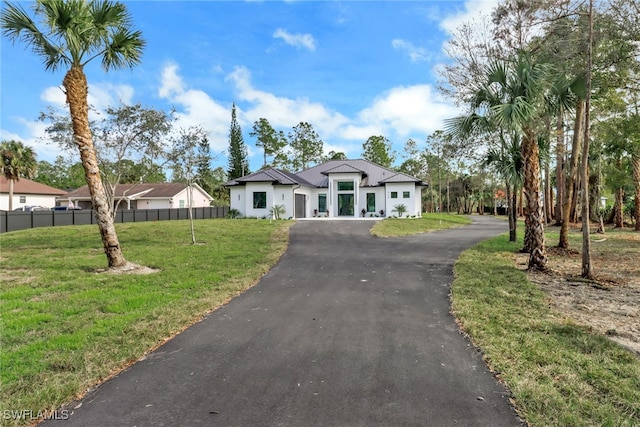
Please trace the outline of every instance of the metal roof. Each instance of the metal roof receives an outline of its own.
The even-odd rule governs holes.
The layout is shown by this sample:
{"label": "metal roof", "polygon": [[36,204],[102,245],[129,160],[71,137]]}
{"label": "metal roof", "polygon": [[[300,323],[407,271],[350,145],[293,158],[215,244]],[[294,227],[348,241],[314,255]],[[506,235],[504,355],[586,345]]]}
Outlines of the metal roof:
{"label": "metal roof", "polygon": [[270,182],[274,184],[289,185],[295,184],[320,188],[328,187],[328,174],[358,173],[362,176],[361,187],[368,187],[382,186],[386,183],[412,182],[420,185],[424,185],[421,180],[392,170],[362,159],[354,160],[331,160],[294,174],[273,168],[266,169],[228,182],[224,185],[230,186],[243,185],[248,182]]}

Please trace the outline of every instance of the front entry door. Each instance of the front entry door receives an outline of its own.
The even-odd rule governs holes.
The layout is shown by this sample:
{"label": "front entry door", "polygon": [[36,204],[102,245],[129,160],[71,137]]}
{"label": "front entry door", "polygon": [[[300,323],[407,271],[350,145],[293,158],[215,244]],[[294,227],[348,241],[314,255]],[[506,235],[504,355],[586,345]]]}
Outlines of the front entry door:
{"label": "front entry door", "polygon": [[338,216],[354,216],[354,194],[338,194]]}

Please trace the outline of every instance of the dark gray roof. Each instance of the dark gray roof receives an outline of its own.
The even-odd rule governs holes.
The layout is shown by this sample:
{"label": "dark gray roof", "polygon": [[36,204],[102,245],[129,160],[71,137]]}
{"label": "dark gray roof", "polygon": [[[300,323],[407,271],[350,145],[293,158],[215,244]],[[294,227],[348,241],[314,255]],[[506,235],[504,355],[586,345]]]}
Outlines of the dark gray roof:
{"label": "dark gray roof", "polygon": [[328,187],[328,174],[333,173],[361,173],[363,177],[362,186],[367,187],[381,186],[388,182],[413,182],[422,185],[422,182],[418,179],[392,170],[362,159],[354,160],[331,160],[327,162],[299,172],[297,175],[317,187]]}
{"label": "dark gray roof", "polygon": [[225,185],[230,186],[243,185],[248,182],[271,182],[272,184],[289,185],[298,185],[313,186],[295,174],[273,168],[268,169],[264,169],[243,177],[227,182]]}
{"label": "dark gray roof", "polygon": [[421,180],[392,170],[362,159],[355,160],[331,160],[321,164],[304,170],[295,174],[272,168],[267,169],[227,182],[225,186],[232,186],[243,185],[248,182],[271,182],[272,184],[291,185],[295,184],[320,188],[328,187],[328,174],[359,173],[362,177],[361,186],[366,187],[382,186],[386,183],[412,182],[420,185],[424,185]]}

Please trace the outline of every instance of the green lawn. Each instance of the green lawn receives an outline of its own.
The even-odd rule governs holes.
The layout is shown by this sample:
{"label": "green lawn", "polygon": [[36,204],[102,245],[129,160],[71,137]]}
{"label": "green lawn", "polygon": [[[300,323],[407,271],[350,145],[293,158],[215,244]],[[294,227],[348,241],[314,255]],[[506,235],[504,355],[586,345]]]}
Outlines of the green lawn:
{"label": "green lawn", "polygon": [[514,268],[513,253],[522,247],[522,241],[510,244],[506,235],[485,242],[465,252],[456,263],[452,297],[453,311],[472,340],[482,351],[491,368],[497,372],[512,392],[515,404],[521,415],[533,426],[640,426],[640,359],[608,339],[570,321],[550,308],[545,295],[538,287],[527,280],[525,272]]}
{"label": "green lawn", "polygon": [[472,224],[469,216],[453,215],[442,213],[428,213],[419,218],[390,218],[377,222],[371,230],[371,234],[380,237],[393,237],[402,236],[462,226]]}
{"label": "green lawn", "polygon": [[[112,275],[95,273],[96,269],[106,267],[106,260],[96,226],[40,228],[5,234],[0,237],[2,282],[0,305],[1,352],[0,357],[1,375],[0,410],[30,410],[34,413],[55,408],[126,366],[252,284],[274,264],[286,248],[290,221],[240,220],[196,220],[196,238],[203,244],[190,245],[189,221],[154,222],[116,225],[124,252],[129,261],[161,269],[158,273],[147,275]],[[3,419],[2,424],[14,421]]]}
{"label": "green lawn", "polygon": [[[84,390],[117,372],[258,280],[276,261],[286,248],[290,221],[240,220],[199,220],[195,222],[198,245],[190,245],[189,222],[175,221],[116,225],[128,260],[162,270],[158,273],[143,276],[98,274],[94,271],[107,265],[96,226],[41,228],[0,235],[1,300],[0,410],[50,411],[80,395]],[[456,264],[452,296],[454,312],[468,334],[513,393],[515,403],[522,416],[533,426],[640,426],[640,360],[607,339],[567,321],[550,310],[542,292],[526,280],[525,274],[513,267],[513,253],[523,245],[510,243],[502,236],[483,243],[463,254]],[[429,214],[419,219],[388,219],[375,224],[374,233],[383,236],[406,235],[470,223],[468,216]],[[16,421],[2,419],[2,425]]]}

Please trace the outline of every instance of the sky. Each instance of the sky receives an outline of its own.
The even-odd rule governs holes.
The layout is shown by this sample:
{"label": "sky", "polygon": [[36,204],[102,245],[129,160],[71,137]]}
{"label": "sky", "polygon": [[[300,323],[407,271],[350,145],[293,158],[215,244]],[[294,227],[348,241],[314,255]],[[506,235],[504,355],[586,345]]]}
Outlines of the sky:
{"label": "sky", "polygon": [[[442,47],[462,22],[478,21],[497,4],[498,0],[400,1],[268,1],[125,1],[135,28],[141,30],[146,43],[141,63],[132,69],[104,72],[96,60],[84,67],[89,84],[89,103],[98,110],[121,103],[165,110],[175,109],[178,127],[200,125],[208,131],[214,166],[226,167],[232,104],[236,103],[237,117],[248,149],[251,170],[262,167],[263,153],[249,134],[255,121],[264,116],[275,129],[288,133],[300,122],[309,122],[323,141],[325,151],[343,152],[350,158],[362,158],[362,145],[370,136],[381,135],[389,139],[399,154],[410,137],[423,149],[428,135],[441,128],[445,119],[459,115],[461,110],[438,92],[439,70],[448,60]],[[61,150],[46,140],[46,123],[38,121],[39,114],[50,106],[65,108],[61,85],[65,70],[46,71],[40,58],[22,44],[13,44],[3,37],[0,43],[0,139],[18,140],[35,149],[37,159],[53,162]],[[27,9],[31,3],[20,2]]]}

